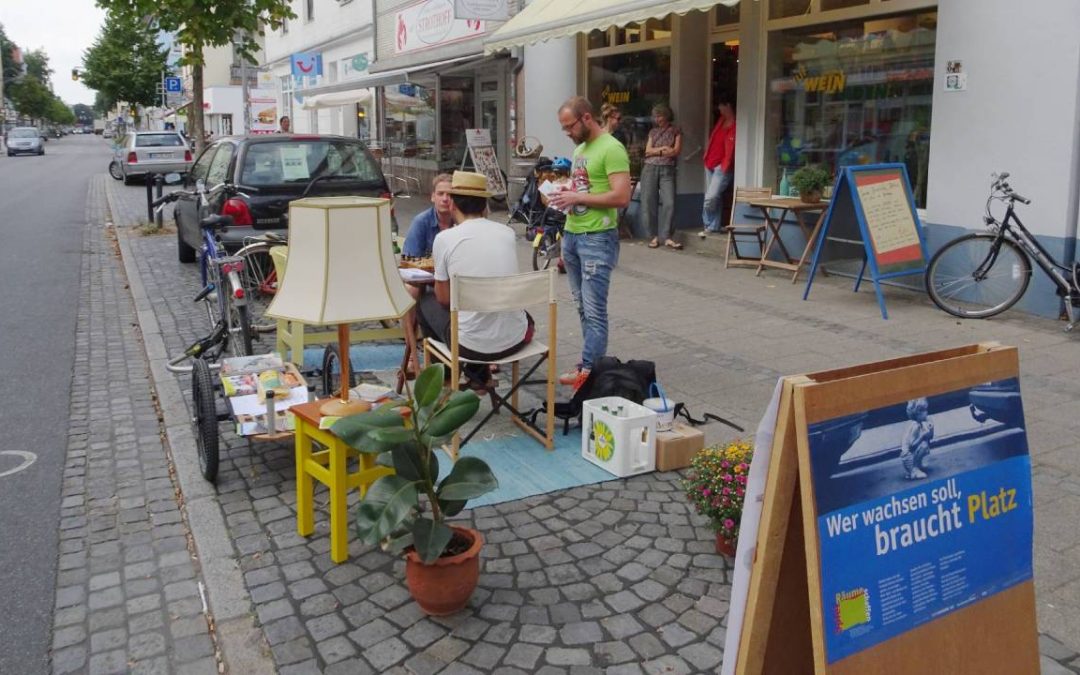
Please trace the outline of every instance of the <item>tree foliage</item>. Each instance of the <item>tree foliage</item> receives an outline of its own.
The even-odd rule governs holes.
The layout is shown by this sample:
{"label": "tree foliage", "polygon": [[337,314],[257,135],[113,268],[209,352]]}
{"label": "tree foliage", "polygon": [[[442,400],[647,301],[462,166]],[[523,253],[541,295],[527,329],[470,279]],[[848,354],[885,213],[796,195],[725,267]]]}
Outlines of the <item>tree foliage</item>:
{"label": "tree foliage", "polygon": [[16,110],[23,116],[38,120],[49,118],[53,110],[54,95],[45,85],[33,76],[26,75],[15,85],[11,86],[9,96]]}
{"label": "tree foliage", "polygon": [[21,66],[13,59],[13,51],[17,45],[8,38],[2,25],[0,25],[0,52],[2,55],[3,65],[2,74],[5,85],[15,81],[21,74]]}
{"label": "tree foliage", "polygon": [[120,101],[146,106],[155,105],[159,101],[157,88],[161,81],[162,71],[166,69],[166,58],[167,50],[156,43],[154,31],[147,28],[146,23],[122,12],[109,11],[101,31],[90,48],[84,54],[82,79],[86,86],[99,92],[107,109]]}
{"label": "tree foliage", "polygon": [[52,89],[51,76],[54,71],[49,66],[49,58],[47,54],[44,50],[39,49],[24,53],[23,60],[27,76],[35,78],[44,85],[51,91]]}
{"label": "tree foliage", "polygon": [[92,124],[95,116],[92,107],[82,103],[73,105],[72,110],[74,116],[80,124],[88,125]]}
{"label": "tree foliage", "polygon": [[[276,31],[285,19],[296,18],[290,7],[290,0],[97,0],[97,4],[107,10],[139,20],[149,17],[158,29],[174,34],[178,42],[186,48],[180,63],[192,67],[193,111],[201,111],[203,103],[203,86],[202,69],[205,48],[231,44],[239,38],[238,50],[243,57],[252,60],[258,48],[255,36],[263,34],[265,26]],[[203,143],[203,116],[197,112],[191,117],[192,133],[201,150]]]}

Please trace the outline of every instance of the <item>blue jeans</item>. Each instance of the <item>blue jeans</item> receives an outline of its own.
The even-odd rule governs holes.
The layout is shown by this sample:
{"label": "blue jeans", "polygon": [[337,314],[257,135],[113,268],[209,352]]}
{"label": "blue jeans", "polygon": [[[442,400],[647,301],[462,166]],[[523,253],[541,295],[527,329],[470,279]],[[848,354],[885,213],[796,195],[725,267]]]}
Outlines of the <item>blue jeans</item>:
{"label": "blue jeans", "polygon": [[703,205],[702,220],[705,231],[718,232],[722,226],[720,222],[722,210],[722,198],[724,193],[733,181],[733,173],[725,173],[719,166],[714,170],[705,169],[705,179],[706,187]]}
{"label": "blue jeans", "polygon": [[617,266],[619,254],[619,240],[617,228],[600,232],[579,234],[565,232],[562,241],[562,255],[568,276],[570,289],[578,310],[583,336],[581,368],[591,370],[594,363],[606,354],[608,335],[608,321],[607,302],[612,270]]}

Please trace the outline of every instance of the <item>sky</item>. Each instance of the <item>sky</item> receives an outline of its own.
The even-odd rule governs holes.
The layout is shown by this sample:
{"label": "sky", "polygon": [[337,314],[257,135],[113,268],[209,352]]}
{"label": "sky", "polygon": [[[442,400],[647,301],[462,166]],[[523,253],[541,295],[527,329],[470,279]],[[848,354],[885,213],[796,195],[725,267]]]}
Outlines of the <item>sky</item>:
{"label": "sky", "polygon": [[48,54],[50,66],[54,72],[51,77],[54,91],[68,105],[82,103],[92,106],[95,93],[82,84],[71,79],[71,68],[81,68],[84,51],[89,48],[101,29],[105,14],[92,0],[0,0],[0,22],[8,38],[26,52],[41,48]]}

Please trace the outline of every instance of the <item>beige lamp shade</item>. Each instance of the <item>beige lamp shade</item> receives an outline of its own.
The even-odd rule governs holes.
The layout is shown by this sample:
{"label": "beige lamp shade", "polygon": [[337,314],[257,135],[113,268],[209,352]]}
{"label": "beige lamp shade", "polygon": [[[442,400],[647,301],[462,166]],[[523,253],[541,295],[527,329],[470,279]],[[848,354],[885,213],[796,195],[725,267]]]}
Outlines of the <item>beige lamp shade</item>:
{"label": "beige lamp shade", "polygon": [[404,286],[393,251],[389,200],[363,197],[320,197],[297,200],[289,205],[289,253],[284,277],[266,314],[271,317],[296,321],[314,325],[327,325],[398,318],[415,303]]}

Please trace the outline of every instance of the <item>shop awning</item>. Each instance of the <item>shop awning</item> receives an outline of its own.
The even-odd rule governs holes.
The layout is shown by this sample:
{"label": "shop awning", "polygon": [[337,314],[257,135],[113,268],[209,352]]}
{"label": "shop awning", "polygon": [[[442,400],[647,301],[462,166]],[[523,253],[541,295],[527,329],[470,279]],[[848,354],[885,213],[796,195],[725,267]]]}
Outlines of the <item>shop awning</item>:
{"label": "shop awning", "polygon": [[302,109],[307,110],[314,110],[358,103],[366,103],[371,97],[371,89],[364,88],[330,93],[319,94],[312,96],[308,95],[303,98]]}
{"label": "shop awning", "polygon": [[663,17],[670,13],[683,14],[695,10],[707,10],[718,4],[729,6],[737,5],[739,0],[534,0],[483,41],[486,54],[509,48],[533,44],[552,39],[570,37],[580,33]]}

